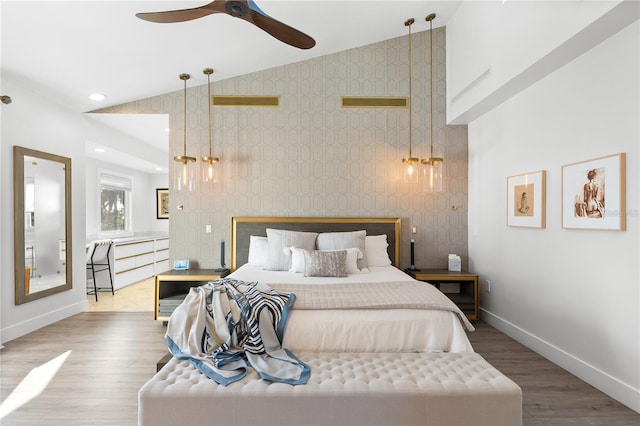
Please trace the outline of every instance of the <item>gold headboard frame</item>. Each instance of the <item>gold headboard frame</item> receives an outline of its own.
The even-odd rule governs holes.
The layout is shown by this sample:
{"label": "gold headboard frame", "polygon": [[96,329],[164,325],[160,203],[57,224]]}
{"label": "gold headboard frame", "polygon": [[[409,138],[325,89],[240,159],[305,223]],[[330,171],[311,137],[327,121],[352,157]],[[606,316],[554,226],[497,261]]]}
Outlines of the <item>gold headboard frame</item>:
{"label": "gold headboard frame", "polygon": [[231,270],[233,271],[247,262],[250,237],[251,235],[266,236],[266,228],[282,229],[312,232],[342,232],[364,230],[370,235],[386,234],[389,245],[388,252],[394,266],[400,267],[400,241],[401,219],[397,218],[311,217],[233,217],[231,229]]}

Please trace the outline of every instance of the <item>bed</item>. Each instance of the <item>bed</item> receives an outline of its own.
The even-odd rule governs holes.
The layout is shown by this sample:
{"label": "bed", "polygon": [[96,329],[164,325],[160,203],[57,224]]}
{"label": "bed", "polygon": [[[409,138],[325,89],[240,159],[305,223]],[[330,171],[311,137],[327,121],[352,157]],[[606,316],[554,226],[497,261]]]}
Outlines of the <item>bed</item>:
{"label": "bed", "polygon": [[400,270],[400,218],[271,218],[237,217],[232,219],[232,279],[242,282],[261,281],[279,292],[296,294],[281,344],[311,369],[307,384],[295,385],[262,380],[253,369],[241,380],[224,386],[208,378],[188,361],[174,358],[139,390],[139,425],[146,425],[289,425],[521,425],[521,389],[474,352],[465,332],[474,330],[466,317],[449,299],[432,286],[412,279]]}

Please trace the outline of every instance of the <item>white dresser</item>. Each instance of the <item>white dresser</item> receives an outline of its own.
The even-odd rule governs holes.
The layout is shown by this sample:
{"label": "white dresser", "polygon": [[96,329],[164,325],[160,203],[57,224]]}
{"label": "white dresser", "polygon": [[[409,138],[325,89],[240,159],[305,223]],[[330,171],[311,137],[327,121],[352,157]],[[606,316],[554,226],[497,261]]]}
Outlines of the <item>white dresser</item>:
{"label": "white dresser", "polygon": [[147,278],[151,278],[158,273],[165,271],[169,269],[169,240],[168,236],[162,236],[160,237],[151,237],[129,238],[121,240],[115,240],[114,245],[114,289],[118,289]]}

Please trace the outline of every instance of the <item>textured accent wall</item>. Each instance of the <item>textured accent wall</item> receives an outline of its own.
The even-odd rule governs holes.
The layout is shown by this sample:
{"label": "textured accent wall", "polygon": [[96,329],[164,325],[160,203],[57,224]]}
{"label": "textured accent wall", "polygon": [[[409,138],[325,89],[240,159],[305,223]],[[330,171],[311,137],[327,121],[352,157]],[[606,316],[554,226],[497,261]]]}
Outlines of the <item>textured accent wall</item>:
{"label": "textured accent wall", "polygon": [[[201,268],[219,267],[221,240],[230,241],[231,216],[401,217],[402,221],[402,266],[409,265],[409,238],[416,239],[416,263],[418,267],[446,268],[448,253],[457,253],[463,257],[463,268],[467,261],[467,127],[445,125],[445,30],[434,29],[434,151],[445,155],[445,193],[430,194],[403,182],[401,159],[409,153],[409,109],[340,108],[340,96],[408,96],[409,90],[407,38],[403,37],[222,81],[212,83],[212,95],[280,95],[280,108],[213,107],[213,155],[220,157],[221,183],[212,189],[200,189],[196,194],[184,195],[171,191],[170,232],[171,258],[196,260]],[[422,157],[428,156],[429,120],[429,32],[413,34],[413,107],[413,154]],[[178,91],[103,110],[116,113],[169,113],[171,126],[170,157],[183,153],[183,91]],[[207,84],[187,89],[187,154],[200,157],[208,153]],[[201,70],[184,70],[201,80]],[[213,233],[205,234],[206,224],[213,224]],[[175,76],[166,76],[175,79],[177,89],[183,83]],[[415,235],[409,234],[412,226],[418,227]],[[226,244],[228,266],[230,244]],[[203,65],[216,69],[215,62]],[[169,159],[171,169],[175,162]]]}

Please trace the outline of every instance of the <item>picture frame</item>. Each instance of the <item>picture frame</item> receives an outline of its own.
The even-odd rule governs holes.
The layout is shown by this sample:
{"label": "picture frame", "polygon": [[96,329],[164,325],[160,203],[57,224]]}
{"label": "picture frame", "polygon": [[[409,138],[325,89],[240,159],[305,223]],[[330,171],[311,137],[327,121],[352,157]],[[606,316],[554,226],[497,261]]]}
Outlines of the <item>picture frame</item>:
{"label": "picture frame", "polygon": [[169,188],[156,188],[156,205],[157,219],[169,219]]}
{"label": "picture frame", "polygon": [[546,228],[546,170],[541,170],[507,177],[507,226],[515,227]]}
{"label": "picture frame", "polygon": [[612,155],[574,163],[562,166],[562,229],[626,230],[626,153],[620,153]]}

